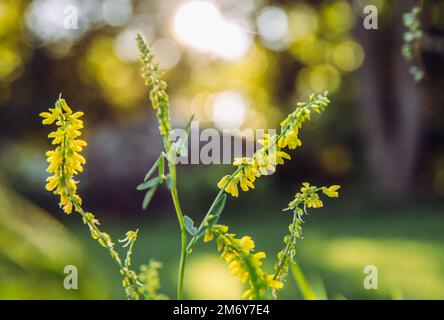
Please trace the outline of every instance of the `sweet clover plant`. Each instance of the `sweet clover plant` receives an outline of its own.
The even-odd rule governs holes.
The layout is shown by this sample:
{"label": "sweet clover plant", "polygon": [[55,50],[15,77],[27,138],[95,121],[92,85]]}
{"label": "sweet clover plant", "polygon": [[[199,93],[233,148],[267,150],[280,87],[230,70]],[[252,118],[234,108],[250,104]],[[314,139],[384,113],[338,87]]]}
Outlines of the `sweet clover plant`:
{"label": "sweet clover plant", "polygon": [[[290,151],[302,145],[299,135],[303,123],[309,120],[313,112],[322,113],[330,103],[326,93],[311,95],[307,102],[298,103],[295,109],[280,123],[280,133],[272,135],[265,134],[260,142],[262,146],[250,157],[235,158],[233,164],[235,168],[233,172],[224,176],[217,185],[220,190],[198,226],[191,218],[183,214],[177,186],[177,158],[183,153],[190,128],[190,124],[185,128],[186,135],[173,143],[171,139],[172,127],[170,119],[169,97],[166,91],[167,85],[149,47],[140,33],[136,39],[142,65],[142,75],[149,90],[149,98],[156,115],[163,144],[163,149],[137,189],[145,192],[142,205],[146,209],[158,188],[165,184],[170,194],[179,226],[181,238],[180,246],[181,250],[177,279],[177,299],[183,299],[183,288],[187,259],[193,252],[195,246],[201,238],[204,242],[214,241],[221,258],[227,263],[230,274],[238,278],[245,286],[244,299],[274,299],[284,286],[290,264],[295,260],[296,241],[302,239],[302,218],[310,208],[321,208],[323,204],[320,198],[321,193],[329,197],[338,197],[339,186],[317,187],[305,183],[285,210],[292,211],[292,220],[289,226],[289,234],[284,237],[284,248],[279,253],[272,273],[263,269],[263,261],[266,257],[265,252],[256,250],[254,240],[248,235],[239,237],[229,231],[229,226],[219,224],[228,196],[239,197],[241,191],[246,192],[255,188],[254,183],[260,177],[269,175],[276,171],[278,166],[291,159]],[[139,272],[133,271],[131,259],[139,230],[128,231],[123,239],[119,240],[126,252],[124,258],[120,255],[110,235],[100,229],[100,222],[92,213],[85,210],[82,205],[82,199],[77,190],[78,181],[75,177],[82,172],[86,159],[80,154],[87,144],[81,137],[83,111],[74,112],[60,95],[54,107],[40,114],[44,125],[55,125],[55,130],[48,135],[55,148],[46,153],[49,164],[47,171],[50,175],[47,179],[46,189],[59,197],[59,205],[66,214],[77,213],[79,217],[88,228],[92,238],[108,251],[122,276],[122,284],[128,299],[166,299],[166,296],[157,292],[160,288],[159,270],[162,264],[152,259],[148,265],[141,266]]]}

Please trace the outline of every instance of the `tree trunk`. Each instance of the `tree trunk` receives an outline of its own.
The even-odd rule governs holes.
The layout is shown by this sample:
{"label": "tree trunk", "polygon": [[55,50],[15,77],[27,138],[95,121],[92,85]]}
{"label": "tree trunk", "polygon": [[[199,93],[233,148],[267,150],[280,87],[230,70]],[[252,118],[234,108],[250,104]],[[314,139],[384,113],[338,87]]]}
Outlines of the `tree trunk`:
{"label": "tree trunk", "polygon": [[411,185],[417,154],[420,129],[419,108],[417,86],[408,70],[410,65],[404,60],[401,54],[402,36],[404,29],[402,21],[402,14],[410,10],[414,6],[414,1],[401,1],[395,9],[396,15],[388,25],[376,30],[365,30],[362,25],[357,25],[357,32],[366,53],[365,61],[360,71],[360,77],[362,85],[362,92],[359,98],[360,103],[359,112],[363,136],[366,146],[365,151],[371,180],[376,191],[387,196],[401,196],[408,193]]}

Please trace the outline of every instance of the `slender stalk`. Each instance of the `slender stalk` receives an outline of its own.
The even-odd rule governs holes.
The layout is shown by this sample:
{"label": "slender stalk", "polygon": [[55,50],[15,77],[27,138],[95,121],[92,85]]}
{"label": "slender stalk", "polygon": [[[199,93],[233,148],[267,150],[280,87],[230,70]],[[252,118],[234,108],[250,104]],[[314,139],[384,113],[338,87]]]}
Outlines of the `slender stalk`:
{"label": "slender stalk", "polygon": [[102,232],[94,222],[90,220],[86,213],[78,202],[70,194],[70,198],[74,205],[77,212],[81,215],[85,222],[98,238],[104,245],[108,250],[113,260],[117,265],[124,278],[128,278],[130,293],[127,292],[128,298],[131,299],[138,298],[137,294],[138,290],[138,286],[136,281],[133,276],[130,272],[129,265],[123,265],[118,253],[114,248],[112,244],[107,243],[110,239],[105,238]]}
{"label": "slender stalk", "polygon": [[[171,123],[169,113],[169,99],[166,90],[167,85],[161,78],[161,74],[157,63],[153,62],[153,54],[140,33],[138,33],[136,39],[138,45],[143,66],[142,71],[142,75],[147,81],[146,85],[151,86],[150,93],[150,98],[154,110],[156,110],[156,114],[159,124],[160,133],[163,140],[165,154],[169,154],[172,144],[168,137],[171,130]],[[170,191],[180,228],[181,236],[181,255],[178,274],[177,299],[180,300],[183,296],[183,282],[186,258],[186,251],[187,237],[184,219],[180,204],[176,183],[177,178],[175,161],[172,159],[167,159],[169,172],[171,183]],[[163,172],[163,167],[159,169]]]}
{"label": "slender stalk", "polygon": [[[281,271],[286,260],[289,259],[289,252],[291,245],[294,240],[294,236],[292,233],[291,237],[286,245],[284,253],[284,257],[280,262],[275,274],[273,278],[273,280],[276,280],[278,277]],[[297,218],[297,214],[296,209],[294,212],[292,225],[294,226]]]}
{"label": "slender stalk", "polygon": [[[198,228],[195,236],[193,236],[188,245],[186,248],[187,254],[190,254],[192,249],[201,236],[202,230],[204,229],[206,221],[214,209],[214,208],[216,204],[225,192],[225,188],[228,183],[230,182],[230,178],[220,190],[216,196],[206,214]],[[241,165],[233,172],[232,176],[236,175],[240,170],[242,170],[243,166]]]}
{"label": "slender stalk", "polygon": [[181,236],[181,250],[179,267],[178,274],[177,297],[178,300],[182,300],[183,296],[183,284],[185,269],[187,253],[187,233],[183,216],[183,213],[180,204],[176,183],[177,178],[176,169],[176,165],[169,162],[169,171],[171,179],[171,191],[170,191],[176,213],[178,220],[180,228]]}

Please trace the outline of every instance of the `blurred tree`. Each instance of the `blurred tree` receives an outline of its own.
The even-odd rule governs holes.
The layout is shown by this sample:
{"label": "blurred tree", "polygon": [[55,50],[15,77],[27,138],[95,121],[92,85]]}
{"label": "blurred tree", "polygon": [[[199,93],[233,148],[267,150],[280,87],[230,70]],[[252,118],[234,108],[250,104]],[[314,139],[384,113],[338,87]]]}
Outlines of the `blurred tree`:
{"label": "blurred tree", "polygon": [[363,137],[367,146],[366,151],[370,174],[374,184],[379,193],[390,195],[402,195],[408,192],[412,181],[415,164],[418,154],[418,146],[421,132],[420,107],[417,85],[409,74],[409,64],[401,57],[400,50],[403,40],[402,36],[404,31],[402,20],[402,13],[410,11],[417,1],[403,1],[394,3],[391,9],[393,17],[376,30],[367,30],[358,24],[356,32],[361,41],[367,56],[360,72],[362,84],[359,114],[362,123]]}

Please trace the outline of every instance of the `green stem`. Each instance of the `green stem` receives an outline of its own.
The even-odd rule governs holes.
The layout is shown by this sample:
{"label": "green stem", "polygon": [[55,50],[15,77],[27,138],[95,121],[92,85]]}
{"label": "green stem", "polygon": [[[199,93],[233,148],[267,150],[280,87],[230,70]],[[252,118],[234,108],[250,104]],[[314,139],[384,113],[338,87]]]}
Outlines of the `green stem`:
{"label": "green stem", "polygon": [[[294,240],[294,236],[296,235],[291,234],[291,236],[286,245],[285,251],[284,252],[284,256],[283,258],[280,262],[275,274],[273,278],[273,280],[276,280],[278,277],[287,259],[289,259],[289,254],[290,248]],[[293,222],[292,223],[293,227],[295,227],[295,225],[297,217],[297,212],[298,211],[294,210]]]}
{"label": "green stem", "polygon": [[[201,237],[203,229],[205,228],[205,224],[208,218],[213,211],[216,204],[225,192],[225,188],[228,183],[229,183],[230,179],[228,179],[225,184],[220,190],[217,195],[213,201],[204,218],[198,228],[195,236],[193,236],[186,249],[188,255],[189,253],[190,255],[192,249],[199,239]],[[235,176],[240,170],[242,170],[243,166],[239,166],[233,173],[231,176]]]}
{"label": "green stem", "polygon": [[[75,210],[80,214],[90,229],[90,231],[94,231],[95,235],[100,239],[103,244],[105,244],[113,260],[118,265],[119,269],[123,276],[127,278],[130,282],[130,288],[132,293],[128,296],[129,299],[134,298],[137,293],[137,283],[130,280],[133,279],[129,273],[129,268],[126,266],[124,267],[118,253],[113,246],[108,246],[108,240],[103,236],[102,232],[93,221],[90,221],[82,207],[79,202],[75,199],[74,195],[68,189],[67,193],[73,205]],[[66,149],[66,134],[65,134],[61,145],[63,152],[63,158],[61,166],[61,173],[63,177],[65,186],[66,186],[66,182],[69,178],[67,177],[65,172],[66,164]],[[62,122],[62,127],[65,128],[67,124],[67,118],[62,114],[59,120]]]}
{"label": "green stem", "polygon": [[85,212],[78,202],[70,194],[70,198],[75,207],[76,210],[84,219],[90,230],[94,230],[95,233],[99,238],[106,246],[112,258],[116,263],[119,268],[122,275],[128,279],[130,283],[132,294],[127,296],[129,299],[133,299],[135,294],[137,294],[137,283],[131,281],[132,277],[129,272],[129,266],[124,266],[117,252],[113,246],[109,246],[106,239],[104,237],[101,230],[97,227],[98,226],[87,218]]}
{"label": "green stem", "polygon": [[176,184],[177,177],[176,170],[176,165],[169,162],[169,171],[171,178],[171,195],[176,213],[178,220],[180,228],[181,236],[181,250],[179,267],[178,274],[177,297],[178,300],[182,300],[183,296],[183,283],[185,270],[187,246],[187,232],[185,226],[182,209],[181,208],[178,194]]}

